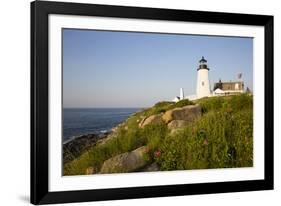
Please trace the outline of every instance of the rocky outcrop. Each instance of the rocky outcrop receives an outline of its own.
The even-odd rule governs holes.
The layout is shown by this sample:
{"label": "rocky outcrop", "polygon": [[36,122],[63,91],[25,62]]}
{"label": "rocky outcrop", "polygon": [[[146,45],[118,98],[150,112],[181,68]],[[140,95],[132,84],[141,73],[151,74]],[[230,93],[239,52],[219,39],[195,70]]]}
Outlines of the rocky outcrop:
{"label": "rocky outcrop", "polygon": [[95,134],[89,134],[85,135],[79,136],[63,144],[63,158],[64,164],[70,161],[71,161],[79,156],[86,150],[92,146],[96,144],[97,141],[105,137],[106,137],[107,134],[103,134],[99,135]]}
{"label": "rocky outcrop", "polygon": [[189,121],[181,120],[171,120],[173,121],[169,122],[167,126],[168,126],[168,128],[172,133],[178,129],[182,128],[188,125]]}
{"label": "rocky outcrop", "polygon": [[146,125],[151,124],[158,124],[163,123],[162,116],[162,114],[155,114],[157,115],[152,115],[146,118],[145,118],[140,122],[139,127],[144,128]]}
{"label": "rocky outcrop", "polygon": [[104,162],[100,171],[100,173],[118,173],[131,172],[136,171],[145,166],[149,163],[149,162],[146,156],[145,156],[147,152],[147,148],[148,147],[144,146],[135,150],[118,155],[109,159]]}
{"label": "rocky outcrop", "polygon": [[160,168],[156,162],[153,163],[140,170],[140,172],[147,172],[160,171]]}
{"label": "rocky outcrop", "polygon": [[181,128],[185,127],[188,123],[201,116],[201,107],[198,105],[189,105],[181,108],[177,108],[169,110],[164,113],[153,115],[150,116],[142,119],[139,124],[139,127],[142,128],[149,124],[158,124],[163,123],[167,124],[169,130],[170,128],[171,132],[173,132],[178,129]]}
{"label": "rocky outcrop", "polygon": [[201,115],[201,107],[198,105],[189,105],[181,108],[177,108],[170,110],[166,111],[162,116],[163,121],[166,123],[168,123],[174,120],[181,120],[189,122],[192,121],[198,117],[202,116]]}
{"label": "rocky outcrop", "polygon": [[88,175],[95,174],[95,170],[94,167],[88,167],[86,170],[85,174]]}

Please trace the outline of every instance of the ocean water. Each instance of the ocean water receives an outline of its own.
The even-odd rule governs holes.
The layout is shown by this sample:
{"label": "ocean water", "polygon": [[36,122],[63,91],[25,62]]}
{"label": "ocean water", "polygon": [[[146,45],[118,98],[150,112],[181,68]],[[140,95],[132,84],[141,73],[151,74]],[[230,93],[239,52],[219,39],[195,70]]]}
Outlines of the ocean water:
{"label": "ocean water", "polygon": [[126,120],[129,116],[136,112],[140,110],[140,108],[81,108],[64,108],[63,111],[63,140],[64,142],[72,138],[82,135],[92,133],[98,134],[103,133],[109,131],[114,127]]}

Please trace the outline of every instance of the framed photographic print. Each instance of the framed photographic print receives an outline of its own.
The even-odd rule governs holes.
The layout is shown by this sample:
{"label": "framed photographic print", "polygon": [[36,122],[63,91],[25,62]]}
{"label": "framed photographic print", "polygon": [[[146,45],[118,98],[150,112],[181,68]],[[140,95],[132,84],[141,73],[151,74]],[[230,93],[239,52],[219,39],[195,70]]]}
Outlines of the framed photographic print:
{"label": "framed photographic print", "polygon": [[273,189],[273,16],[132,7],[55,2],[36,1],[31,3],[31,203],[36,204],[59,203],[184,195],[218,193]]}

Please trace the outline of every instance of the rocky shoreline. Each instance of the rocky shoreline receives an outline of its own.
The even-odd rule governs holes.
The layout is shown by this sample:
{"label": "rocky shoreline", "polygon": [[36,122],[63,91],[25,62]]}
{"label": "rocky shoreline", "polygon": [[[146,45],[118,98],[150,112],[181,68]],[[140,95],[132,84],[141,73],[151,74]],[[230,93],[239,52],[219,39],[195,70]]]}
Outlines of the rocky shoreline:
{"label": "rocky shoreline", "polygon": [[78,136],[64,143],[63,144],[63,162],[64,164],[69,162],[80,156],[83,152],[95,145],[96,145],[98,141],[100,141],[105,138],[111,133],[109,132],[105,132],[107,133],[97,134],[89,134]]}

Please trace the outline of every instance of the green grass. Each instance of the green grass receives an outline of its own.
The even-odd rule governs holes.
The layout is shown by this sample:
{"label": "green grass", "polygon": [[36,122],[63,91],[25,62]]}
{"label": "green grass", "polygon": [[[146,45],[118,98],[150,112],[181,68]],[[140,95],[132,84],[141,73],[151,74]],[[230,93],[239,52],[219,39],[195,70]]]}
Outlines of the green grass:
{"label": "green grass", "polygon": [[150,108],[137,113],[128,118],[124,125],[117,130],[116,137],[101,145],[94,146],[79,157],[73,161],[64,165],[64,175],[72,175],[85,174],[86,168],[94,167],[98,172],[104,161],[116,155],[133,150],[143,145],[147,145],[149,149],[148,151],[149,159],[157,162],[162,170],[202,169],[209,168],[249,167],[253,165],[253,97],[246,95],[239,95],[237,96],[218,97],[204,98],[196,101],[202,108],[202,117],[188,125],[184,129],[174,133],[171,135],[165,124],[148,125],[141,129],[138,125],[142,118],[178,107],[189,105],[194,103],[188,100],[182,100],[177,103],[167,102],[160,102]]}
{"label": "green grass", "polygon": [[191,101],[187,99],[179,101],[177,103],[164,101],[156,103],[153,107],[147,109],[141,112],[142,114],[143,115],[148,116],[162,113],[168,110],[170,110],[179,107],[183,107],[188,105],[192,105],[195,104]]}
{"label": "green grass", "polygon": [[242,167],[247,167],[252,166],[253,155],[252,118],[252,113],[246,110],[242,110],[234,114],[224,111],[210,111],[200,119],[191,124],[181,131],[172,136],[167,136],[159,148],[161,152],[161,156],[156,159],[162,170],[194,169],[215,168]]}
{"label": "green grass", "polygon": [[103,162],[111,157],[137,148],[145,144],[144,139],[141,135],[139,128],[135,130],[131,129],[127,131],[121,128],[117,132],[117,137],[110,140],[104,144],[98,145],[93,147],[89,150],[84,153],[78,158],[71,162],[64,165],[64,175],[74,175],[85,174],[86,168],[90,167],[94,167],[96,171],[99,171],[101,167]]}

